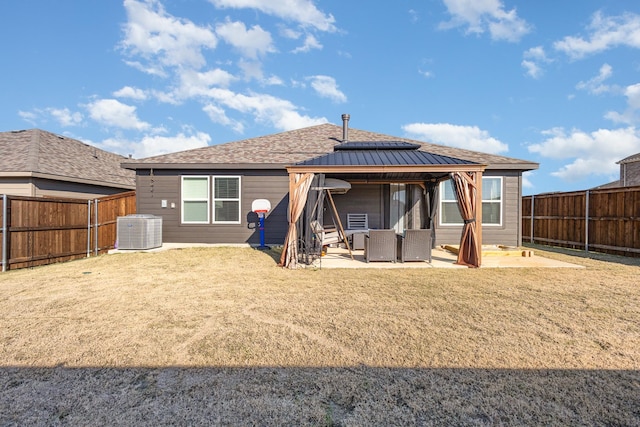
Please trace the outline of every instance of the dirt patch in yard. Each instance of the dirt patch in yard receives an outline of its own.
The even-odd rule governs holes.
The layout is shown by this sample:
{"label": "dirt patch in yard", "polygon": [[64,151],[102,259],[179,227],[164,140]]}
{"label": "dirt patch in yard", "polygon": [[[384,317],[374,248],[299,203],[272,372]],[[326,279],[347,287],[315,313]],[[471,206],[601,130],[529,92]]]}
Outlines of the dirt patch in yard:
{"label": "dirt patch in yard", "polygon": [[637,261],[615,257],[582,257],[566,251],[551,252],[535,247],[536,256],[548,256],[582,265],[585,269],[503,269],[285,270],[275,266],[278,251],[264,252],[243,248],[196,248],[154,253],[115,254],[61,264],[0,274],[0,424],[191,424],[246,425],[497,424],[640,424],[640,292]]}

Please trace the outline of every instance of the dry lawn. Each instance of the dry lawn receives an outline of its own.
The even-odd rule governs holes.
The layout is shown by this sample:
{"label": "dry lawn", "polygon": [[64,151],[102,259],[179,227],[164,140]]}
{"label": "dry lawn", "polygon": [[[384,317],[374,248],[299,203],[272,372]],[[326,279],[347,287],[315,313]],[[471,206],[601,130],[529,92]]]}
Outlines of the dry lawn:
{"label": "dry lawn", "polygon": [[277,251],[264,252],[237,248],[196,248],[153,253],[114,254],[69,263],[0,273],[0,425],[345,425],[640,425],[640,260],[611,257],[586,258],[577,253],[543,251],[536,246],[536,256],[548,256],[583,265],[585,269],[484,269],[286,270],[276,267]]}

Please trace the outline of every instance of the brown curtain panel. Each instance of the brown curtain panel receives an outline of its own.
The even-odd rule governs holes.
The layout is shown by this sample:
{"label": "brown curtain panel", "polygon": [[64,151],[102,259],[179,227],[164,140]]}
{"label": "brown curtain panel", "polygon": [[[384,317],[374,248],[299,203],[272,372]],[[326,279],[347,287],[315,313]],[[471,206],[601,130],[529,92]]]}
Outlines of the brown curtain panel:
{"label": "brown curtain panel", "polygon": [[280,265],[284,267],[293,269],[297,267],[298,253],[297,231],[296,224],[304,209],[307,199],[308,194],[314,175],[313,173],[296,173],[290,175],[289,210],[289,228],[286,236],[280,261]]}
{"label": "brown curtain panel", "polygon": [[477,231],[477,224],[476,220],[478,213],[478,208],[476,201],[477,190],[476,178],[476,172],[452,172],[451,177],[459,209],[464,223],[460,243],[458,256],[456,264],[465,265],[472,267],[479,267],[481,254]]}

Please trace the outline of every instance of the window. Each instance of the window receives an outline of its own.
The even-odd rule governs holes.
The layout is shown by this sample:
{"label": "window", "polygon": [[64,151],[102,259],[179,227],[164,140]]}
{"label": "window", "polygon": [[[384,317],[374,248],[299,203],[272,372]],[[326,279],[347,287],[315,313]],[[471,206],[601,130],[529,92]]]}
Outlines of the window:
{"label": "window", "polygon": [[[489,226],[502,226],[502,177],[482,177],[482,224]],[[455,194],[451,180],[440,183],[440,224],[445,225],[462,225],[463,221],[459,211]]]}
{"label": "window", "polygon": [[209,192],[209,177],[197,176],[186,176],[182,178],[181,190],[182,194],[182,223],[205,224],[209,223]]}
{"label": "window", "polygon": [[214,210],[213,223],[231,223],[235,224],[240,223],[240,177],[224,176],[213,176],[214,183],[213,198]]}
{"label": "window", "polygon": [[483,177],[482,184],[482,221],[483,225],[494,225],[498,226],[502,225],[502,177]]}

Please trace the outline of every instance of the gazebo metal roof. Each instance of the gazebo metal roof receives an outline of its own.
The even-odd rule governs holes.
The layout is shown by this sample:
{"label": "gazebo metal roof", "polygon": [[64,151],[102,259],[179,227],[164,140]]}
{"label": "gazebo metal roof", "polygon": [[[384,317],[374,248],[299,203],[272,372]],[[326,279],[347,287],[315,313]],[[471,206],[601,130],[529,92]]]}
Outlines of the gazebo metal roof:
{"label": "gazebo metal roof", "polygon": [[348,141],[335,146],[332,152],[301,161],[287,168],[289,172],[303,172],[328,173],[341,178],[348,176],[354,179],[372,179],[376,174],[378,178],[396,180],[407,179],[414,180],[423,178],[427,176],[431,179],[441,179],[454,171],[483,171],[487,166],[471,161],[420,150],[420,145],[402,141]]}
{"label": "gazebo metal roof", "polygon": [[393,146],[386,149],[379,148],[374,149],[369,146],[357,149],[352,148],[348,149],[338,146],[334,152],[296,163],[296,166],[408,166],[431,165],[471,165],[478,164],[474,162],[417,150],[417,148],[400,148]]}

